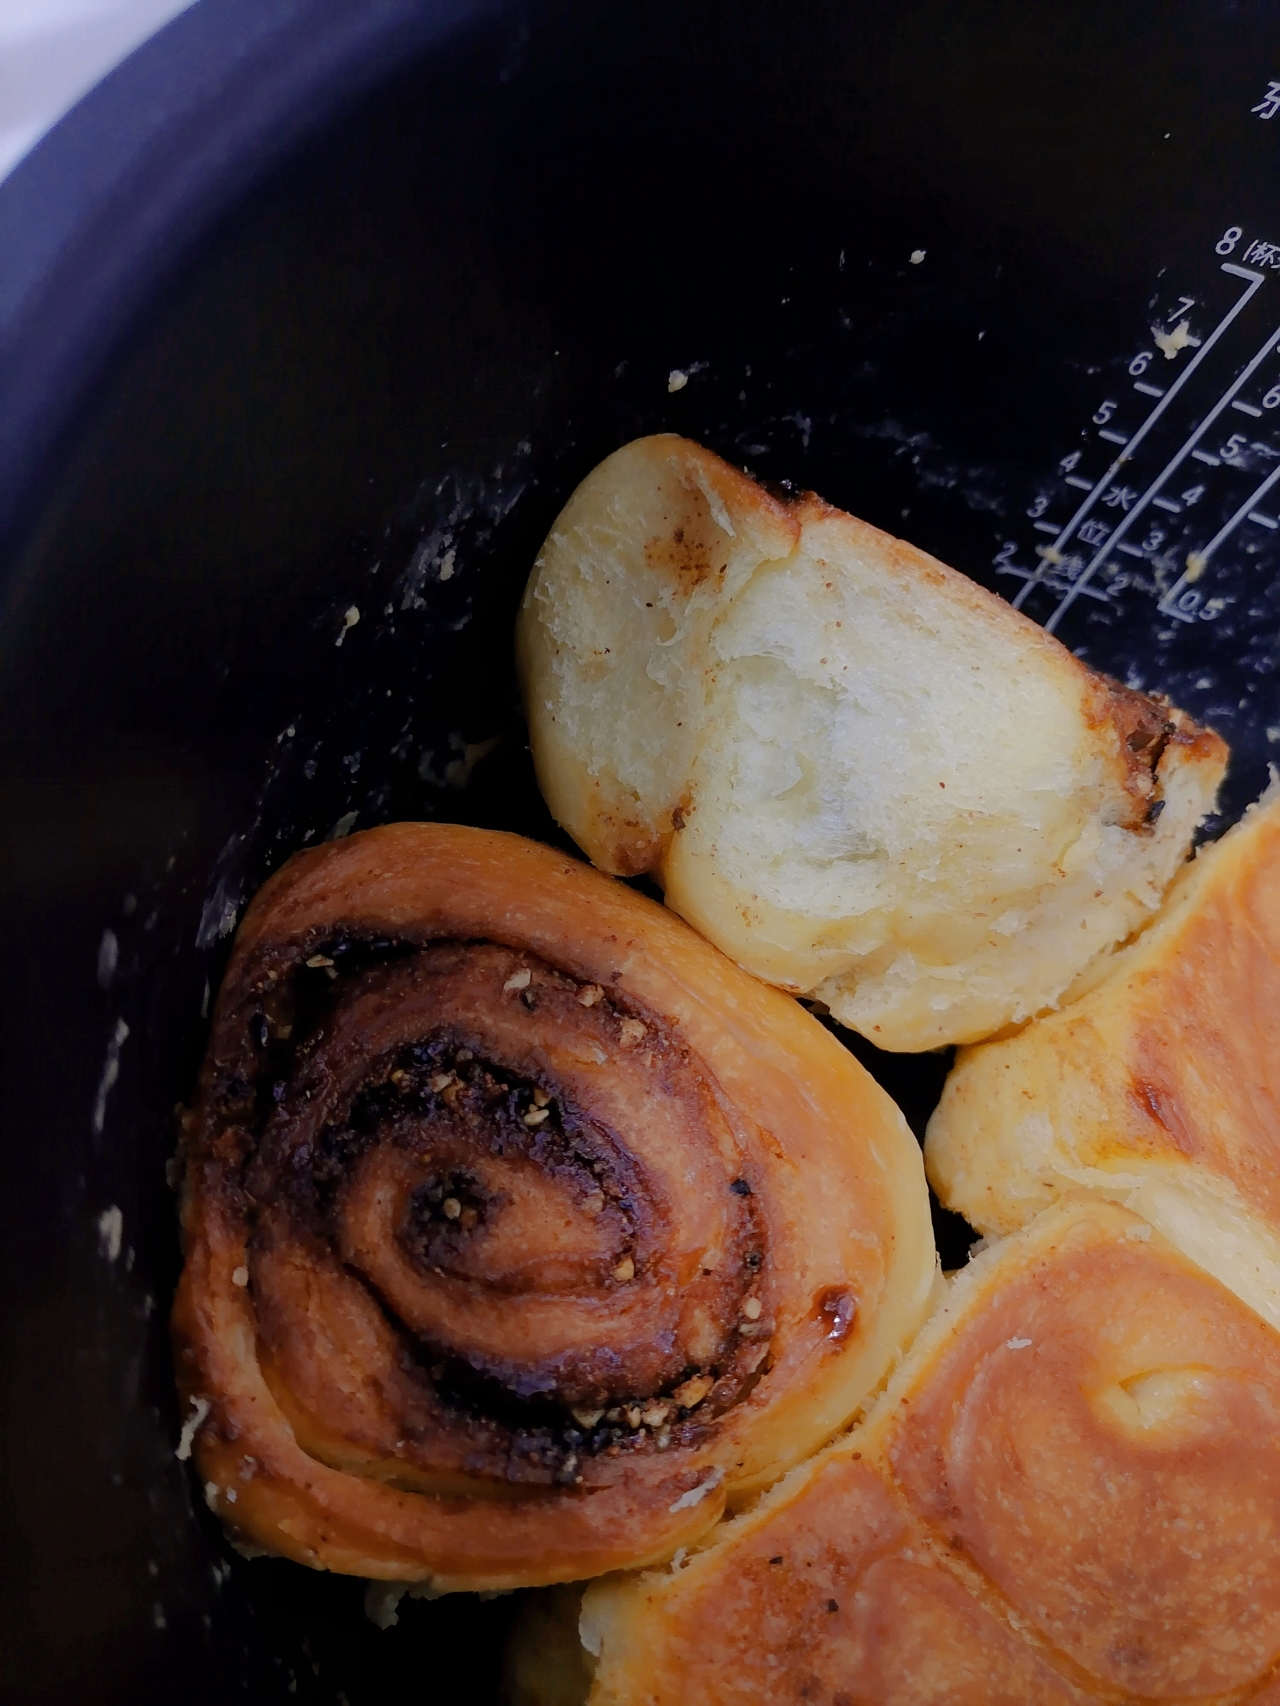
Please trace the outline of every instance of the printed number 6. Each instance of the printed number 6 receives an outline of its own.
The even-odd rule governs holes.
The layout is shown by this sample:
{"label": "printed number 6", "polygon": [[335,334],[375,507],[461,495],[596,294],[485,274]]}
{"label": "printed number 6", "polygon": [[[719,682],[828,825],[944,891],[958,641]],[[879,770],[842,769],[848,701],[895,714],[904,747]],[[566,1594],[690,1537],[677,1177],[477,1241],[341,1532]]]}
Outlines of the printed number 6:
{"label": "printed number 6", "polygon": [[1233,225],[1228,228],[1215,246],[1216,252],[1221,255],[1231,254],[1243,235],[1242,228]]}
{"label": "printed number 6", "polygon": [[1264,408],[1269,410],[1280,406],[1280,384],[1276,384],[1266,393],[1262,400]]}
{"label": "printed number 6", "polygon": [[1128,370],[1129,374],[1136,377],[1145,372],[1153,357],[1153,352],[1144,350],[1140,353],[1129,363]]}
{"label": "printed number 6", "polygon": [[1104,425],[1111,419],[1118,405],[1115,400],[1105,400],[1091,418],[1095,424]]}

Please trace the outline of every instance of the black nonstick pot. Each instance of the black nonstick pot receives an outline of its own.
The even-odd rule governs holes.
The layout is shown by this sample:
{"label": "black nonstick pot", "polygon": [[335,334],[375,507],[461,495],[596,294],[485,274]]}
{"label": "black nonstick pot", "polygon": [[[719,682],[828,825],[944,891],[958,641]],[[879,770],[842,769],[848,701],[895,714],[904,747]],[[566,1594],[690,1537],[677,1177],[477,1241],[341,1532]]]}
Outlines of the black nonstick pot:
{"label": "black nonstick pot", "polygon": [[[408,1689],[438,1701],[492,1701],[511,1601],[410,1603],[386,1632],[364,1618],[361,1584],[231,1554],[181,1462],[165,1321],[179,1262],[168,1162],[238,911],[264,877],[299,846],[401,816],[455,818],[560,839],[537,795],[513,695],[510,624],[534,551],[567,492],[603,454],[638,433],[674,428],[767,478],[803,485],[940,555],[1013,600],[1100,668],[1175,699],[1234,745],[1223,823],[1261,790],[1280,730],[1280,51],[1265,0],[1021,1],[656,0],[638,5],[440,0],[200,0],[82,102],[0,189],[0,724],[3,742],[4,938],[0,1162],[0,1689],[13,1702],[384,1701]],[[946,1060],[874,1057],[872,1066],[922,1126]],[[958,1260],[966,1234],[941,1216],[944,1250]]]}

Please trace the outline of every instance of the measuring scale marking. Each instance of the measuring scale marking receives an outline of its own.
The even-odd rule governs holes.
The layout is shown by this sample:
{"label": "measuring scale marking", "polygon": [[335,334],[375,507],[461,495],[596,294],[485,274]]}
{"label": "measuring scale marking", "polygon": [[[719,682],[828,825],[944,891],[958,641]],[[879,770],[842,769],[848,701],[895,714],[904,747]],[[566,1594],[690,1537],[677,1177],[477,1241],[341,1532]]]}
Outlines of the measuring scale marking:
{"label": "measuring scale marking", "polygon": [[[1154,404],[1130,429],[1119,391],[1100,403],[1084,446],[1061,459],[1054,483],[1059,495],[1083,494],[1064,523],[1045,516],[1054,494],[1043,488],[1028,513],[1035,531],[1052,539],[1036,548],[1040,560],[1033,570],[1016,562],[1017,542],[1007,540],[994,560],[997,573],[1022,580],[1013,607],[1026,608],[1052,633],[1080,597],[1111,606],[1126,587],[1150,593],[1160,614],[1183,623],[1215,619],[1229,599],[1207,599],[1197,586],[1218,549],[1245,522],[1268,534],[1280,528],[1280,521],[1260,507],[1280,482],[1280,465],[1266,472],[1256,467],[1257,458],[1280,458],[1280,447],[1233,432],[1222,446],[1205,440],[1228,409],[1240,413],[1243,427],[1280,407],[1280,383],[1273,383],[1256,401],[1243,394],[1265,361],[1280,352],[1280,325],[1272,328],[1260,345],[1241,347],[1239,322],[1277,262],[1254,268],[1231,260],[1220,262],[1219,276],[1244,286],[1219,311],[1210,331],[1200,339],[1190,334],[1197,298],[1186,296],[1152,328],[1158,350],[1176,357],[1185,348],[1191,357],[1167,387],[1154,383],[1156,350],[1142,349],[1127,364],[1132,392]],[[1194,513],[1205,516],[1226,496],[1229,512],[1205,543],[1182,539],[1182,556],[1174,556],[1168,530],[1212,490],[1212,500]],[[1229,347],[1233,378],[1212,393],[1202,416],[1187,391]],[[1091,443],[1117,447],[1100,476],[1087,476],[1080,464]],[[1135,490],[1121,483],[1146,451],[1159,457],[1158,470]],[[1243,471],[1255,476],[1244,501],[1234,500],[1220,486]],[[1233,225],[1217,243],[1219,256],[1242,243],[1243,230]],[[1121,510],[1115,522],[1103,517],[1104,506]],[[1194,482],[1179,492],[1178,473]],[[1188,407],[1196,424],[1186,431]]]}

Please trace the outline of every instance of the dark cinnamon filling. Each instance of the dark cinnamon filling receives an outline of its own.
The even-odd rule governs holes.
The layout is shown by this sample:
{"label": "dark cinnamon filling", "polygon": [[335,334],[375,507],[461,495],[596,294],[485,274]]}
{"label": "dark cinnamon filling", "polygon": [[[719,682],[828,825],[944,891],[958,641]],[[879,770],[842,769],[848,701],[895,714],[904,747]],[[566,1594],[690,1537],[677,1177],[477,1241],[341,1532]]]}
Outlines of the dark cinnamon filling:
{"label": "dark cinnamon filling", "polygon": [[[324,1307],[324,1333],[339,1342],[349,1314],[373,1305],[399,1345],[395,1391],[378,1400],[420,1461],[433,1459],[431,1429],[471,1434],[486,1465],[499,1445],[509,1479],[574,1481],[579,1460],[659,1450],[703,1439],[717,1416],[742,1400],[769,1366],[767,1243],[758,1204],[714,1089],[659,1017],[537,959],[491,943],[411,943],[347,935],[263,951],[245,979],[243,1000],[221,1021],[214,1098],[247,1201],[260,1330],[282,1371]],[[324,1269],[324,1305],[279,1285],[292,1251],[316,1251]],[[324,1387],[324,1372],[307,1369],[309,1389]]]}

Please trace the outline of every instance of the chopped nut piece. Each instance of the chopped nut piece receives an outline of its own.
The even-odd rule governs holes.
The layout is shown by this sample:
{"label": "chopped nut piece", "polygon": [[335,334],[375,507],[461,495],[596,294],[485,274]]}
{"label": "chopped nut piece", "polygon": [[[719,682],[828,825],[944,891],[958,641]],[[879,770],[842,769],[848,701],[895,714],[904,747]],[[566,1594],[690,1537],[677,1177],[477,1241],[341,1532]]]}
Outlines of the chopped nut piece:
{"label": "chopped nut piece", "polygon": [[703,1401],[714,1385],[713,1377],[706,1375],[698,1375],[692,1377],[674,1390],[672,1397],[683,1409],[693,1409]]}
{"label": "chopped nut piece", "polygon": [[641,1412],[638,1407],[633,1406],[626,1409],[625,1416],[627,1424],[630,1428],[634,1429],[639,1427],[641,1420]]}
{"label": "chopped nut piece", "polygon": [[233,1285],[239,1288],[247,1287],[249,1280],[249,1269],[242,1264],[234,1269],[231,1277]]}
{"label": "chopped nut piece", "polygon": [[622,1259],[613,1270],[613,1277],[620,1282],[629,1282],[635,1275],[635,1265],[632,1257],[628,1256]]}
{"label": "chopped nut piece", "polygon": [[661,1428],[668,1419],[669,1411],[669,1406],[662,1404],[654,1404],[645,1409],[642,1414],[642,1420],[648,1426],[654,1428]]}
{"label": "chopped nut piece", "polygon": [[583,1203],[584,1211],[593,1216],[602,1212],[605,1205],[605,1199],[603,1193],[597,1191],[588,1196]]}
{"label": "chopped nut piece", "polygon": [[455,1081],[455,1074],[451,1072],[443,1072],[433,1075],[429,1082],[429,1087],[431,1091],[438,1093],[452,1085]]}
{"label": "chopped nut piece", "polygon": [[444,1199],[442,1206],[442,1211],[445,1217],[450,1220],[456,1220],[460,1218],[462,1211],[461,1202],[455,1197],[451,1196]]}
{"label": "chopped nut piece", "polygon": [[530,968],[522,968],[511,975],[505,982],[503,986],[504,992],[520,991],[527,988],[531,984],[532,974]]}
{"label": "chopped nut piece", "polygon": [[463,1209],[459,1218],[459,1224],[462,1229],[470,1231],[478,1222],[479,1217],[476,1209],[468,1207]]}
{"label": "chopped nut piece", "polygon": [[539,1087],[534,1087],[532,1091],[532,1099],[535,1105],[540,1108],[545,1108],[549,1105],[551,1098],[547,1092]]}
{"label": "chopped nut piece", "polygon": [[407,1071],[403,1069],[397,1069],[390,1074],[390,1082],[398,1086],[403,1084],[409,1079],[409,1075]]}
{"label": "chopped nut piece", "polygon": [[581,986],[577,996],[578,1003],[585,1007],[590,1008],[600,1001],[604,993],[602,987],[594,983]]}
{"label": "chopped nut piece", "polygon": [[588,1430],[593,1429],[605,1414],[603,1408],[592,1409],[578,1408],[573,1408],[570,1413],[581,1427]]}
{"label": "chopped nut piece", "polygon": [[759,1319],[762,1312],[762,1304],[759,1298],[749,1296],[742,1305],[742,1313],[749,1321],[755,1321]]}
{"label": "chopped nut piece", "polygon": [[546,1107],[532,1107],[523,1116],[523,1123],[530,1128],[538,1127],[550,1117],[550,1110]]}
{"label": "chopped nut piece", "polygon": [[644,1038],[647,1033],[647,1027],[640,1021],[633,1018],[628,1018],[621,1021],[621,1035],[624,1046],[629,1046],[638,1042]]}
{"label": "chopped nut piece", "polygon": [[305,963],[310,968],[327,968],[334,966],[334,962],[331,958],[317,954],[310,957]]}

